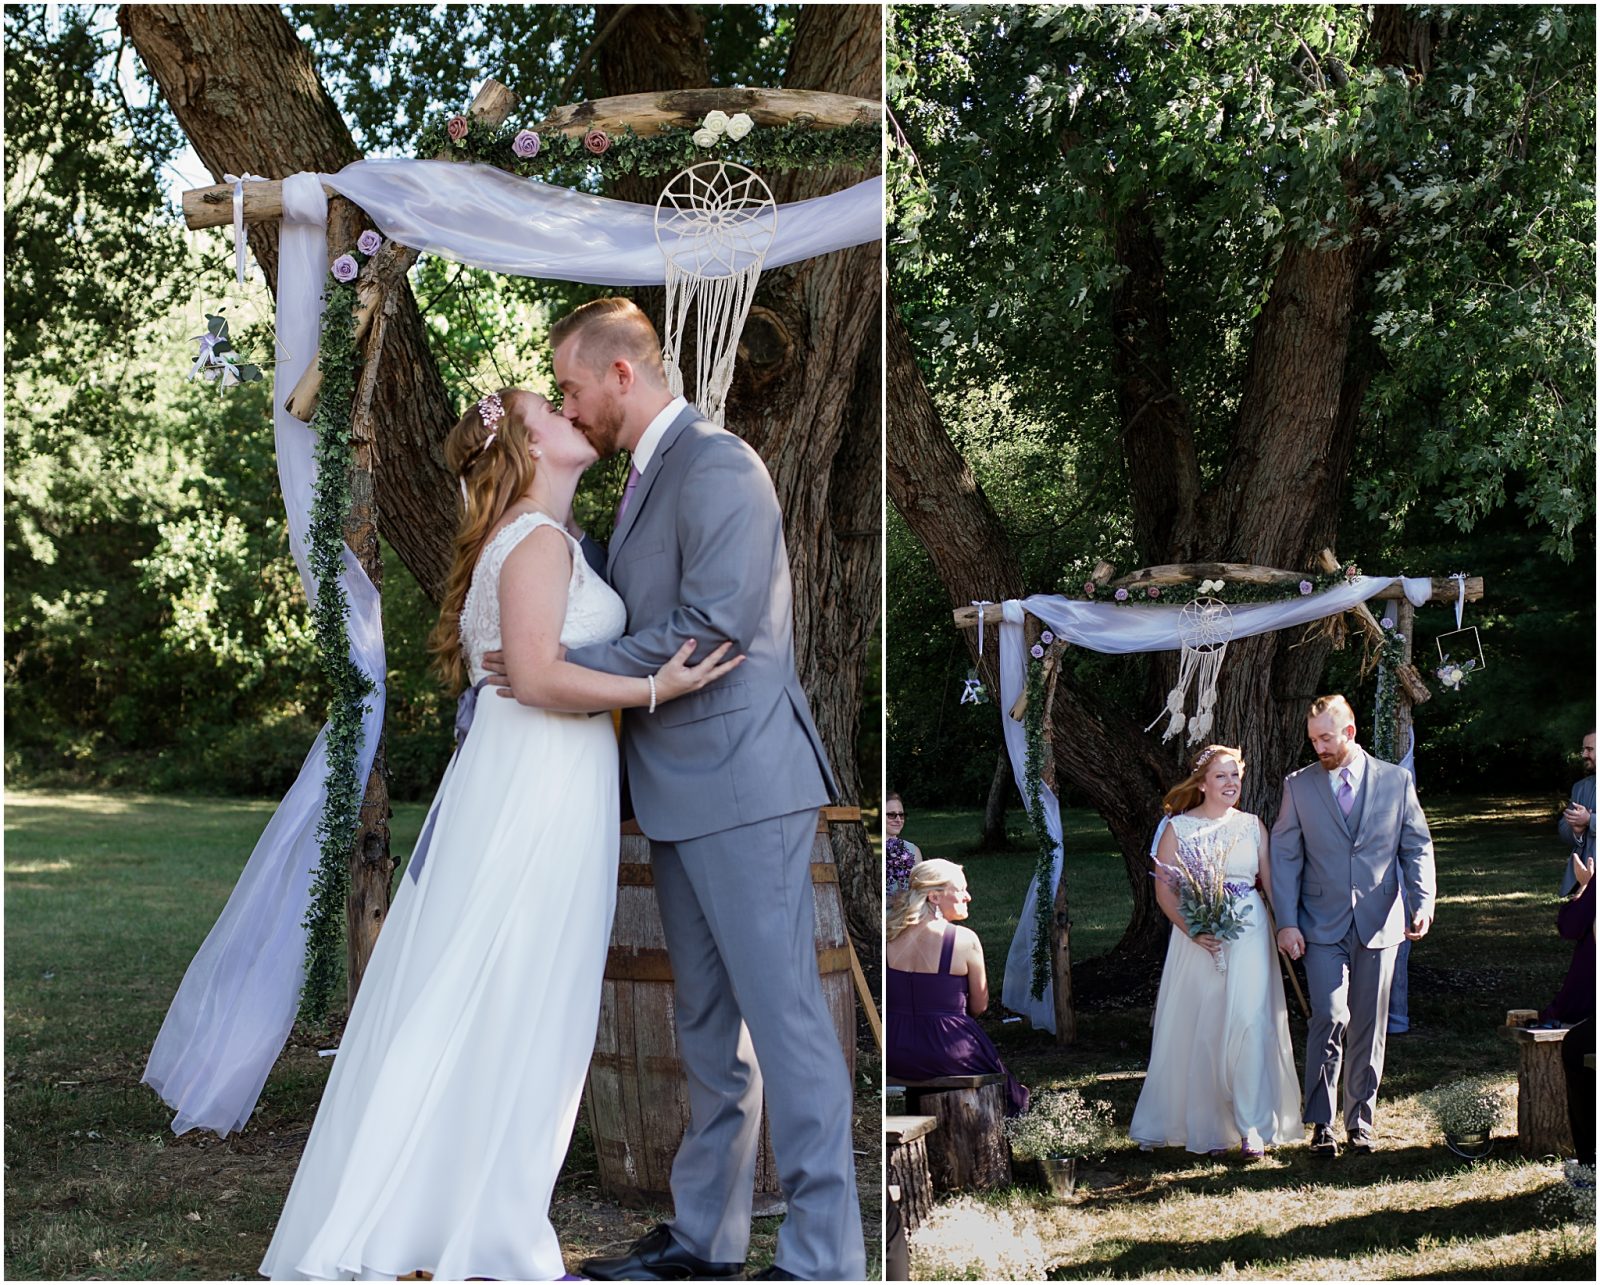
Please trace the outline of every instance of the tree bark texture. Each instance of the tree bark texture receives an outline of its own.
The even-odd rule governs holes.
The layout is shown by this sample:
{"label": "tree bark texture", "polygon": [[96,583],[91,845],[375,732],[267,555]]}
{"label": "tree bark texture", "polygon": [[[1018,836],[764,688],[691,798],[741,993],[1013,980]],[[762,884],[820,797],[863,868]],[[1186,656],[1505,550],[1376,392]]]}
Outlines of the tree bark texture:
{"label": "tree bark texture", "polygon": [[[795,633],[799,669],[847,804],[861,801],[855,751],[868,638],[880,615],[879,362],[880,248],[876,243],[784,268],[765,279],[741,344],[741,368],[730,401],[729,423],[765,457],[784,510],[795,593]],[[304,171],[331,172],[360,157],[346,125],[323,88],[307,51],[276,6],[123,5],[119,19],[214,178],[248,170],[277,178]],[[438,600],[448,570],[456,516],[453,483],[443,466],[441,444],[457,414],[427,346],[425,329],[409,286],[401,286],[389,317],[372,415],[383,427],[374,465],[378,528],[429,595]],[[626,9],[596,55],[608,94],[704,87],[709,79],[702,18],[693,6],[600,6],[597,31]],[[814,6],[801,10],[785,86],[881,99],[879,11],[875,6]],[[881,876],[860,825],[835,827],[834,840],[852,937],[869,976],[877,976],[881,951]],[[772,186],[780,202],[837,190],[860,175],[820,171],[786,176]],[[274,289],[277,263],[276,231],[252,228],[250,245]],[[617,184],[614,195],[654,203],[660,183]],[[659,290],[640,299],[660,318]]]}
{"label": "tree bark texture", "polygon": [[[1335,544],[1341,501],[1371,370],[1366,341],[1355,329],[1376,253],[1360,235],[1321,247],[1290,246],[1280,257],[1252,337],[1247,373],[1223,471],[1209,487],[1202,477],[1187,409],[1175,373],[1156,194],[1146,193],[1116,206],[1108,193],[1105,218],[1122,274],[1110,298],[1112,364],[1136,544],[1147,564],[1210,560],[1309,570],[1319,550]],[[888,482],[891,498],[930,553],[952,603],[1023,596],[1011,544],[938,422],[901,323],[890,309]],[[1165,921],[1155,904],[1146,855],[1162,792],[1184,773],[1188,747],[1176,741],[1164,747],[1123,711],[1104,707],[1095,694],[1064,680],[1056,684],[1049,717],[1057,780],[1102,814],[1124,853],[1134,909],[1118,950],[1154,956],[1165,942]],[[1304,752],[1304,710],[1318,691],[1330,644],[1292,631],[1238,641],[1230,646],[1217,703],[1214,740],[1242,746],[1249,763],[1241,807],[1273,819],[1284,775]],[[1439,28],[1399,7],[1376,6],[1368,55],[1417,79],[1426,74]],[[1177,657],[1162,655],[1149,663],[1148,712],[1158,708],[1176,674]],[[1358,192],[1364,177],[1359,156],[1350,162],[1347,192]],[[985,681],[999,689],[986,662]]]}

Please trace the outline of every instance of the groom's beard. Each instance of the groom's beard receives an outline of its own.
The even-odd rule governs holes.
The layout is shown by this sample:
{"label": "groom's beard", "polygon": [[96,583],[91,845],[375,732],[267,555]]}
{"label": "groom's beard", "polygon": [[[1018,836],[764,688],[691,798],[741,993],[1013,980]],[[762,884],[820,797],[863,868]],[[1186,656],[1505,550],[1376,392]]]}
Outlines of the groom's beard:
{"label": "groom's beard", "polygon": [[625,418],[621,406],[614,400],[608,400],[593,421],[577,420],[575,425],[586,437],[602,459],[611,457],[619,452],[619,440]]}

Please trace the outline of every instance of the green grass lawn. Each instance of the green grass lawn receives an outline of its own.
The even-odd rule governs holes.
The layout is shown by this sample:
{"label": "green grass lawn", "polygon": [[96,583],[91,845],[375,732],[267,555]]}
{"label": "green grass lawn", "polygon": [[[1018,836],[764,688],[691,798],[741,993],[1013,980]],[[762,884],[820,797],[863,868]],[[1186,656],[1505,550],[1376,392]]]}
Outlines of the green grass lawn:
{"label": "green grass lawn", "polygon": [[[1514,1149],[1515,1121],[1506,1122],[1491,1159],[1472,1166],[1452,1156],[1420,1109],[1420,1093],[1459,1076],[1487,1072],[1515,1083],[1515,1048],[1495,1033],[1509,1007],[1543,1007],[1561,983],[1572,949],[1553,929],[1562,852],[1544,799],[1425,799],[1436,841],[1440,896],[1437,924],[1411,957],[1412,1033],[1390,1040],[1377,1121],[1380,1151],[1370,1159],[1313,1160],[1301,1146],[1285,1148],[1253,1167],[1169,1150],[1142,1154],[1127,1138],[1088,1169],[1077,1198],[1058,1208],[1021,1189],[993,1193],[984,1200],[1014,1211],[1043,1236],[1052,1279],[1195,1279],[1235,1276],[1263,1279],[1594,1279],[1594,1221],[1561,1211],[1559,1164],[1521,1160]],[[986,1026],[1011,1068],[1035,1090],[1070,1087],[1111,1102],[1125,1131],[1142,1084],[1150,1039],[1148,1005],[1105,1010],[1075,987],[1080,1004],[1078,1040],[1062,1048],[1049,1035],[987,1017]],[[905,831],[926,855],[962,861],[973,896],[970,923],[983,939],[992,978],[1000,974],[1032,867],[1021,814],[1011,820],[1019,851],[972,854],[981,819],[973,812],[918,812]],[[1115,945],[1131,904],[1123,864],[1097,817],[1076,811],[1067,817],[1066,851],[1075,961]],[[1297,1067],[1303,1067],[1305,1024],[1289,1001]]]}
{"label": "green grass lawn", "polygon": [[[5,815],[5,1276],[11,1279],[254,1279],[315,1113],[330,1062],[315,1055],[337,1037],[298,1029],[270,1077],[250,1126],[225,1141],[196,1131],[176,1139],[168,1128],[172,1113],[140,1081],[148,1051],[185,969],[223,905],[275,802],[9,790]],[[596,1185],[593,1150],[582,1116],[551,1213],[570,1267],[587,1254],[609,1252],[649,1229],[664,1211],[618,1209]],[[857,1053],[859,1176],[870,1245],[879,1239],[878,1063],[870,1047]],[[426,813],[421,804],[395,807],[392,850],[408,855]],[[778,1219],[757,1220],[750,1262],[757,1268],[772,1260]]]}

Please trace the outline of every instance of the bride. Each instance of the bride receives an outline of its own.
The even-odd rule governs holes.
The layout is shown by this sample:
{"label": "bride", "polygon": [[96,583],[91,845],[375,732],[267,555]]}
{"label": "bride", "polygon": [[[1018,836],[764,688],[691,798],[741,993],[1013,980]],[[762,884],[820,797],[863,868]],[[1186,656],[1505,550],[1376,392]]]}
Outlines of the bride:
{"label": "bride", "polygon": [[391,1279],[424,1270],[441,1279],[560,1280],[565,1268],[547,1207],[567,1149],[594,1040],[613,911],[619,849],[617,745],[611,719],[589,714],[621,706],[650,708],[704,686],[738,665],[725,644],[689,669],[690,642],[653,677],[625,679],[565,662],[565,649],[618,637],[626,623],[622,601],[588,564],[567,526],[579,477],[598,457],[586,438],[536,393],[511,389],[484,398],[451,430],[445,461],[460,478],[465,507],[438,626],[429,641],[441,675],[452,688],[484,680],[484,653],[503,648],[515,700],[484,700],[448,767],[362,983],[293,1185],[260,1271],[274,1279]]}
{"label": "bride", "polygon": [[[1176,870],[1182,845],[1225,849],[1227,881],[1245,887],[1246,925],[1241,936],[1224,943],[1208,933],[1192,937],[1179,911],[1179,896],[1172,883],[1157,870],[1157,902],[1176,930],[1171,934],[1154,1017],[1154,1032],[1149,1068],[1130,1126],[1130,1136],[1143,1147],[1184,1146],[1191,1152],[1221,1154],[1237,1145],[1244,1159],[1260,1159],[1268,1146],[1302,1138],[1301,1106],[1292,1053],[1282,981],[1267,920],[1266,890],[1271,889],[1266,831],[1258,817],[1236,810],[1245,762],[1239,749],[1211,744],[1197,754],[1191,773],[1164,798],[1165,821],[1155,855],[1157,865]],[[1218,971],[1217,955],[1224,955],[1225,971]]]}

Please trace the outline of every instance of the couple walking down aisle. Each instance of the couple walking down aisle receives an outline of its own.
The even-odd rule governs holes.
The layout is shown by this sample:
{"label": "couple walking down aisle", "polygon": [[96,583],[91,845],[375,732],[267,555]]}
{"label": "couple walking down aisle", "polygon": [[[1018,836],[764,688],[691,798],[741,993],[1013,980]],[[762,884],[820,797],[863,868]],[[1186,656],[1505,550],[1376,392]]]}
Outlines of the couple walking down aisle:
{"label": "couple walking down aisle", "polygon": [[[1433,917],[1435,881],[1431,837],[1408,772],[1367,755],[1356,742],[1353,712],[1341,695],[1312,702],[1306,732],[1319,761],[1288,776],[1270,842],[1261,820],[1236,810],[1245,762],[1239,749],[1213,744],[1197,754],[1190,776],[1166,796],[1168,818],[1157,844],[1158,901],[1178,929],[1171,937],[1155,1014],[1151,1061],[1129,1134],[1144,1147],[1179,1145],[1198,1153],[1219,1154],[1237,1146],[1245,1158],[1259,1158],[1269,1146],[1300,1139],[1310,1125],[1312,1153],[1333,1156],[1339,1151],[1332,1129],[1343,1070],[1343,1116],[1347,1140],[1356,1151],[1372,1151],[1376,1102],[1383,1066],[1390,982],[1399,943],[1425,936]],[[1206,932],[1193,936],[1179,908],[1180,867],[1219,859],[1230,897],[1245,911],[1243,933],[1225,943]],[[1273,949],[1306,961],[1311,1007],[1302,1102],[1296,1082],[1282,981]],[[1275,941],[1267,911],[1278,910]]]}
{"label": "couple walking down aisle", "polygon": [[[446,680],[472,688],[462,707],[472,717],[446,772],[356,999],[315,1123],[261,1272],[275,1279],[376,1279],[426,1271],[441,1279],[562,1279],[566,1270],[547,1209],[570,1139],[593,1046],[613,912],[619,848],[618,747],[606,709],[623,708],[622,751],[633,811],[652,844],[653,873],[673,971],[679,1043],[690,1081],[691,1124],[673,1164],[674,1217],[619,1256],[583,1264],[595,1279],[706,1279],[739,1275],[746,1253],[764,1086],[787,1213],[770,1278],[863,1280],[865,1261],[851,1147],[852,1088],[816,972],[809,858],[817,808],[829,799],[834,782],[794,668],[788,565],[776,495],[757,454],[668,391],[654,328],[633,304],[615,298],[583,306],[550,333],[563,410],[522,389],[485,397],[450,433],[445,460],[461,478],[465,509],[433,650]],[[622,448],[634,461],[602,575],[597,548],[571,531],[571,500],[585,468]]]}

